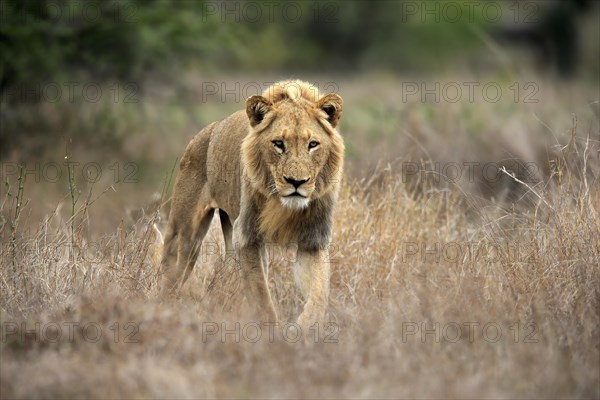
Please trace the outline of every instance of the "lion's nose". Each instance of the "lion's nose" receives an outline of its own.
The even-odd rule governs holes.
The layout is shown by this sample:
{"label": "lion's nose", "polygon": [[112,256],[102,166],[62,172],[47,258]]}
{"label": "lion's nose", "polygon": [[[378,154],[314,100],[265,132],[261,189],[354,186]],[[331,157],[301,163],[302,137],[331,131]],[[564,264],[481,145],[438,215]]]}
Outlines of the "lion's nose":
{"label": "lion's nose", "polygon": [[298,180],[292,178],[286,177],[284,177],[285,181],[289,183],[295,187],[293,188],[298,188],[303,184],[309,181],[309,177],[308,179]]}

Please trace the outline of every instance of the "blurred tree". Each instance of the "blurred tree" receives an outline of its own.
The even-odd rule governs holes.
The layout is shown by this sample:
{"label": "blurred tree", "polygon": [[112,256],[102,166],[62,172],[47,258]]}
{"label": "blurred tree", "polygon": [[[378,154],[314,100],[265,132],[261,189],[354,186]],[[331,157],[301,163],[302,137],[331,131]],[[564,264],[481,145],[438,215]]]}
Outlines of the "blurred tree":
{"label": "blurred tree", "polygon": [[[30,85],[76,71],[83,72],[97,80],[139,78],[141,73],[157,71],[171,72],[173,68],[192,62],[204,68],[225,68],[246,70],[307,68],[318,69],[353,69],[374,64],[383,67],[424,69],[439,67],[439,57],[455,57],[476,40],[466,33],[470,22],[464,18],[458,23],[421,18],[421,14],[406,15],[406,2],[399,1],[303,2],[295,3],[300,17],[293,20],[281,7],[273,8],[273,2],[240,2],[141,0],[0,0],[0,93],[11,85]],[[250,5],[260,12],[255,19],[248,10]]]}
{"label": "blurred tree", "polygon": [[[76,79],[92,80],[96,83],[116,80],[137,82],[142,86],[147,77],[169,79],[171,83],[180,83],[178,71],[191,65],[201,71],[284,71],[289,74],[311,71],[355,72],[360,69],[378,68],[401,72],[434,72],[455,67],[454,62],[480,58],[476,51],[482,44],[480,32],[493,32],[494,22],[481,11],[488,5],[508,7],[512,2],[392,1],[340,0],[284,2],[262,1],[158,0],[0,0],[0,129],[0,152],[6,148],[7,127],[25,136],[40,129],[23,129],[23,123],[12,116],[7,124],[6,109],[21,101],[21,96],[3,96],[12,86],[24,91],[48,82],[67,82]],[[590,0],[561,1],[556,8],[549,7],[538,23],[528,26],[553,54],[560,71],[568,75],[573,70],[577,44],[575,11]]]}
{"label": "blurred tree", "polygon": [[494,37],[501,43],[512,45],[524,45],[533,49],[537,56],[539,65],[542,69],[549,68],[555,68],[559,75],[566,78],[572,77],[578,66],[580,55],[580,40],[578,30],[578,16],[591,8],[591,0],[557,0],[533,4],[535,13],[529,18],[518,19],[508,26],[499,26],[493,33]]}
{"label": "blurred tree", "polygon": [[[142,1],[135,0],[111,1],[79,0],[0,0],[0,91],[12,84],[30,84],[54,78],[64,72],[84,71],[97,80],[114,79],[130,79],[147,70],[170,68],[185,59],[208,56],[217,47],[215,35],[222,26],[216,18],[200,17],[204,2]],[[221,45],[228,47],[227,35],[217,36]]]}

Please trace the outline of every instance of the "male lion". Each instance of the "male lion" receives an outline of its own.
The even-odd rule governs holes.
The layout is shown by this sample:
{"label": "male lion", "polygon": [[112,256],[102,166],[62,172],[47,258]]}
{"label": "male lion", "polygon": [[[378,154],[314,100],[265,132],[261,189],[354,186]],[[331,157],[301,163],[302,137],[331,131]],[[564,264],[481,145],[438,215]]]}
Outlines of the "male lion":
{"label": "male lion", "polygon": [[281,81],[266,89],[262,95],[247,98],[245,111],[239,111],[221,121],[210,124],[194,137],[188,145],[182,158],[175,186],[161,264],[163,274],[162,291],[170,291],[186,281],[196,261],[201,243],[210,225],[214,212],[218,208],[228,258],[239,261],[248,300],[256,306],[262,320],[276,322],[277,316],[268,288],[265,272],[267,261],[265,243],[297,244],[298,251],[294,267],[296,281],[305,296],[306,302],[298,321],[304,327],[323,319],[329,293],[329,262],[327,248],[331,237],[332,210],[338,194],[343,166],[344,142],[336,128],[342,113],[342,98],[335,93],[320,97],[316,88],[303,81]]}

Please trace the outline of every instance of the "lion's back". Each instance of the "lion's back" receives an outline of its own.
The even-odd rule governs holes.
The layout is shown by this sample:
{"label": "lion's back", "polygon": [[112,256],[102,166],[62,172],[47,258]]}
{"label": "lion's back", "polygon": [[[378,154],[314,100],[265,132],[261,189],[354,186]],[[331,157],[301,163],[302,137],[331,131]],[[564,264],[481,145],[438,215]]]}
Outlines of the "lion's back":
{"label": "lion's back", "polygon": [[244,111],[238,111],[217,124],[211,133],[206,166],[207,176],[211,197],[233,220],[239,215],[241,186],[240,173],[240,155],[241,143],[248,130],[247,116]]}

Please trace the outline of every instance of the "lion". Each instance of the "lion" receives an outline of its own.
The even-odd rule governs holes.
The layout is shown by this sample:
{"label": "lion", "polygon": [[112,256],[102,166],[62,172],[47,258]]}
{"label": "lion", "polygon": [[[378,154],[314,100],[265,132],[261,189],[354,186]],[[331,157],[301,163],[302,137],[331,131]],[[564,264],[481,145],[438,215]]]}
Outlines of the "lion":
{"label": "lion", "polygon": [[277,322],[277,313],[269,291],[266,277],[267,263],[266,244],[297,245],[297,254],[294,264],[294,278],[306,301],[297,322],[302,327],[323,320],[328,301],[330,272],[328,248],[331,238],[333,209],[337,199],[343,170],[344,141],[337,128],[342,112],[343,99],[337,94],[320,95],[315,87],[303,81],[280,81],[266,89],[261,96],[253,96],[246,99],[245,108],[220,121],[211,123],[197,134],[188,145],[180,162],[180,170],[176,179],[161,263],[163,293],[170,293],[186,281],[197,259],[202,241],[208,230],[216,209],[219,216],[225,243],[226,257],[232,257],[239,265],[248,302],[254,307],[262,321]]}

